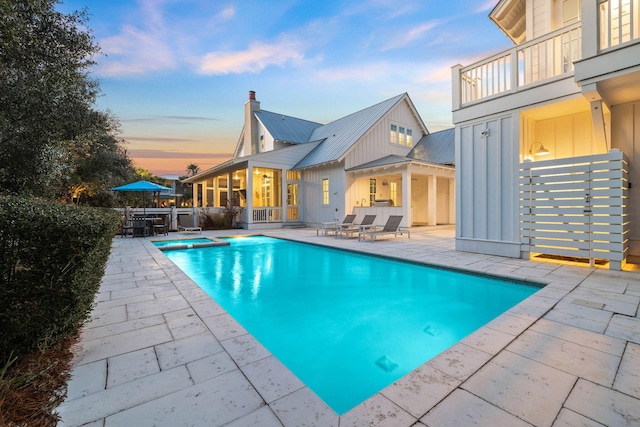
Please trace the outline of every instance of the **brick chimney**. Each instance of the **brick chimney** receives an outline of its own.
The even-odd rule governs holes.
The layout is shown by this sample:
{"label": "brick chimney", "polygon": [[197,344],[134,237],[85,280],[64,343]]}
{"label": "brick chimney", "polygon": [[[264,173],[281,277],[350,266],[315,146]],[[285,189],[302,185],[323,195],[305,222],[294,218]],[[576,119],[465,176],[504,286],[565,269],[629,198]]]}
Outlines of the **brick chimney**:
{"label": "brick chimney", "polygon": [[256,100],[255,91],[249,91],[249,98],[245,105],[244,132],[244,140],[245,154],[250,147],[250,154],[255,154],[259,152],[258,127],[258,122],[254,112],[260,111],[260,102]]}

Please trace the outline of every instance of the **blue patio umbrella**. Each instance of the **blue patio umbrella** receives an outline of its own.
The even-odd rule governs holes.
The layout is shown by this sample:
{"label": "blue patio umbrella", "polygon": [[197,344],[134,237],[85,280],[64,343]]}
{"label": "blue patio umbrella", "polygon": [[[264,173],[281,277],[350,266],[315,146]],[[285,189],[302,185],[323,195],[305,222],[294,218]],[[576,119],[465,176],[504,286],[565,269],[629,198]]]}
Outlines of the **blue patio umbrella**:
{"label": "blue patio umbrella", "polygon": [[144,214],[146,217],[146,201],[145,192],[159,192],[163,190],[171,190],[170,188],[157,184],[145,180],[141,180],[131,183],[127,184],[117,187],[111,188],[111,190],[118,191],[138,192],[142,192],[144,200]]}

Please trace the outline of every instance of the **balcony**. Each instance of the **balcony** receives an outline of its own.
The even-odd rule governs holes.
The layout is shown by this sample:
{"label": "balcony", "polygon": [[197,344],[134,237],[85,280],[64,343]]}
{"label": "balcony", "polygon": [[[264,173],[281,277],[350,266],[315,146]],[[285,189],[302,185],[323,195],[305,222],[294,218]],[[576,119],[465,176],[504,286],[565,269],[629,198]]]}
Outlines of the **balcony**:
{"label": "balcony", "polygon": [[[583,8],[583,59],[575,63],[575,80],[589,100],[603,99],[610,105],[616,105],[638,100],[637,95],[640,91],[640,26],[640,13],[639,0],[598,0],[595,7]],[[587,28],[595,29],[587,32]]]}
{"label": "balcony", "polygon": [[639,0],[598,0],[596,5],[583,1],[582,21],[573,25],[562,28],[547,35],[522,44],[471,65],[463,67],[459,65],[453,68],[453,111],[492,99],[516,93],[575,75],[575,81],[581,84],[599,74],[612,73],[638,65],[637,60],[640,49],[640,15]]}
{"label": "balcony", "polygon": [[638,0],[598,0],[599,20],[599,29],[598,33],[599,39],[599,50],[604,51],[640,38],[640,16],[638,4]]}
{"label": "balcony", "polygon": [[526,88],[527,89],[555,78],[561,78],[573,72],[573,63],[581,58],[582,28],[580,22],[520,45],[486,59],[465,67],[454,66],[454,110],[459,107],[502,95],[515,93]]}

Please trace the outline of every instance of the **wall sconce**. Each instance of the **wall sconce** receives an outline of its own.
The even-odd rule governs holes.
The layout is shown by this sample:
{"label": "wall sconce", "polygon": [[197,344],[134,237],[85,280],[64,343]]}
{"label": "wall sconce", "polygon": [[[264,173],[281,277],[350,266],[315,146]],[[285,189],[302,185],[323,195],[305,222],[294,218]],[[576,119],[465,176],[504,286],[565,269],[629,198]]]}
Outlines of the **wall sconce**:
{"label": "wall sconce", "polygon": [[[531,144],[529,151],[529,156],[544,156],[549,154],[550,152],[544,147],[540,141],[536,141]],[[533,149],[536,144],[540,144],[540,148],[537,151],[533,152]]]}
{"label": "wall sconce", "polygon": [[389,184],[387,180],[383,180],[382,185],[384,186],[388,186]]}

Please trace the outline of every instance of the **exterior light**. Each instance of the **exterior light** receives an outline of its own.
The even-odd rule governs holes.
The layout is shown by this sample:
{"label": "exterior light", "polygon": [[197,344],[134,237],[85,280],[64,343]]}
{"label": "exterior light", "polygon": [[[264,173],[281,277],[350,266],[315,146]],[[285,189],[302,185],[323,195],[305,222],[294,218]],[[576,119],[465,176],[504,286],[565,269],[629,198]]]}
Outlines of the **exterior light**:
{"label": "exterior light", "polygon": [[[543,146],[541,142],[537,141],[533,142],[530,147],[529,154],[530,156],[534,155],[537,156],[544,156],[549,154],[550,152]],[[539,149],[534,152],[533,153],[533,149],[536,144],[539,144]]]}

